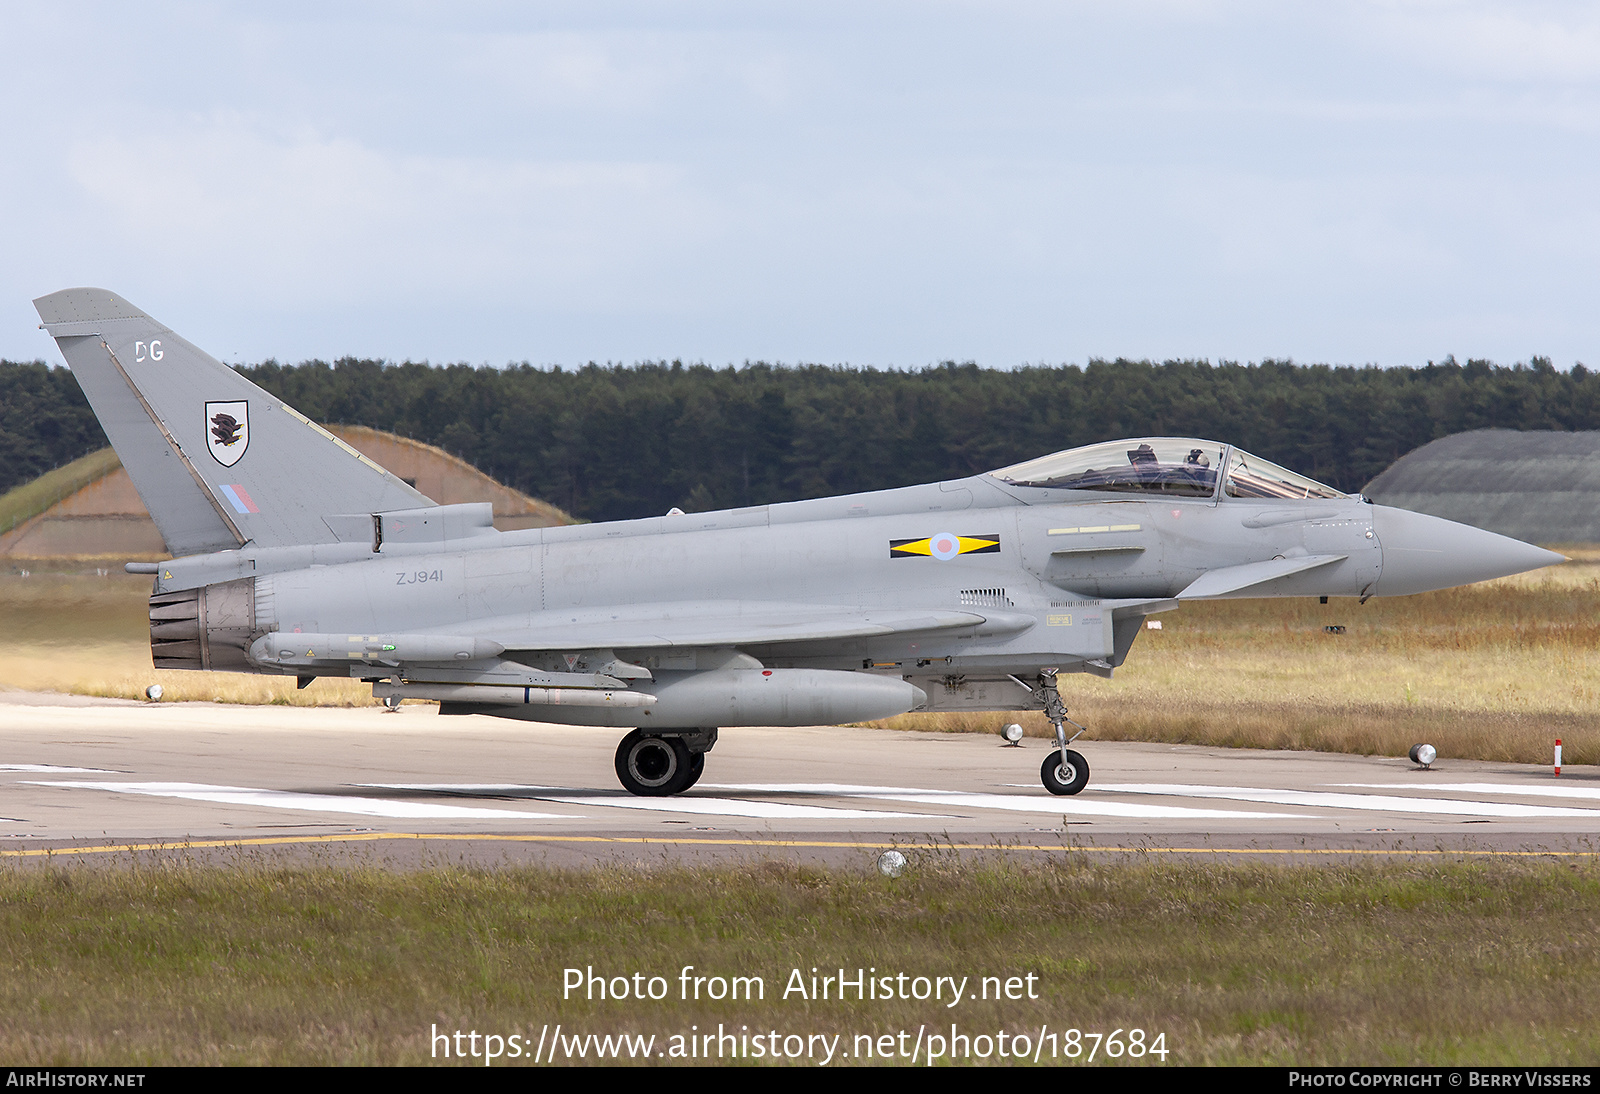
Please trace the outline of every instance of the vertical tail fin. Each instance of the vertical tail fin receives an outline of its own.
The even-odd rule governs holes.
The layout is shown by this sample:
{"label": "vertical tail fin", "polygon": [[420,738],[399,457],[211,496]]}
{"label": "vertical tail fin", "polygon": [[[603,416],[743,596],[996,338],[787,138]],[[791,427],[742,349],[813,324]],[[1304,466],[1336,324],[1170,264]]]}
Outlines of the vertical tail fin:
{"label": "vertical tail fin", "polygon": [[327,517],[429,506],[431,501],[369,459],[117,295],[101,289],[75,287],[34,300],[45,329],[54,337],[174,557],[245,546],[280,546],[334,541],[339,538]]}

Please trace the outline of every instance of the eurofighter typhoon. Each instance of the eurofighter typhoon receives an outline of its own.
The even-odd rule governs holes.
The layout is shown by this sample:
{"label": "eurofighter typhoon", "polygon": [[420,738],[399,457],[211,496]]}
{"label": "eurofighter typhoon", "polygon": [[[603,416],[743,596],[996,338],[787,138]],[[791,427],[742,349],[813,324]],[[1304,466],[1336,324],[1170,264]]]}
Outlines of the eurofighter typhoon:
{"label": "eurofighter typhoon", "polygon": [[126,567],[155,577],[148,613],[156,668],[230,671],[367,680],[380,700],[435,699],[441,712],[626,729],[614,761],[621,784],[634,795],[673,795],[695,785],[722,727],[849,723],[916,711],[1043,710],[1058,742],[1041,771],[1051,793],[1078,794],[1090,778],[1086,759],[1068,746],[1060,674],[1113,675],[1151,614],[1216,597],[1400,596],[1509,575],[1561,561],[1561,555],[1465,525],[1369,503],[1220,442],[1194,438],[1138,438],[1067,450],[969,478],[816,500],[586,525],[497,532],[489,503],[439,505],[114,293],[77,287],[34,301],[161,532],[173,560]]}

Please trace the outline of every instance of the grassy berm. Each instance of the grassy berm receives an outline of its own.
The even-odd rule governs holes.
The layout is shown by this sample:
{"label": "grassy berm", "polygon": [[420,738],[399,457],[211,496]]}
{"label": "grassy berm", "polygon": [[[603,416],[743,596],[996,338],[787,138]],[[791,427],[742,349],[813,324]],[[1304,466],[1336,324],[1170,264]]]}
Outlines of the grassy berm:
{"label": "grassy berm", "polygon": [[[1106,864],[1066,851],[1050,861],[999,856],[986,863],[937,854],[914,855],[907,876],[890,881],[869,869],[822,871],[775,862],[718,869],[477,870],[448,866],[406,874],[361,868],[285,867],[247,857],[231,868],[173,865],[17,868],[0,874],[0,1057],[12,1064],[381,1064],[431,1062],[434,1029],[533,1037],[561,1022],[564,1035],[655,1034],[657,1052],[689,1029],[842,1035],[839,1051],[858,1053],[857,1035],[937,1033],[1037,1034],[1038,1030],[1163,1034],[1168,1064],[1594,1064],[1600,1043],[1600,868],[1593,857],[1555,861],[1431,857],[1378,864],[1277,867],[1140,859]],[[1036,975],[1038,1000],[966,1000],[952,1010],[931,1002],[783,999],[791,970],[830,972],[841,967],[912,976],[1003,977]],[[564,969],[593,967],[607,976],[660,975],[671,990],[662,1002],[561,1000]],[[764,1001],[679,1001],[681,966],[705,976],[762,976]]]}

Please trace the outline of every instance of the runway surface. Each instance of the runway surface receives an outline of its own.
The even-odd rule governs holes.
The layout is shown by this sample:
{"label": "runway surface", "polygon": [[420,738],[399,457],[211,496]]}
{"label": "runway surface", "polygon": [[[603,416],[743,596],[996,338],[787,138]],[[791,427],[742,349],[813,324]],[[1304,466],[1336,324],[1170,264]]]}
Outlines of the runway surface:
{"label": "runway surface", "polygon": [[404,866],[443,861],[552,863],[696,861],[779,855],[810,861],[869,864],[886,845],[931,853],[1059,854],[1073,848],[1108,854],[1176,853],[1323,860],[1341,855],[1600,853],[1600,769],[1543,767],[1444,760],[1425,771],[1402,759],[1079,740],[1094,774],[1077,797],[1052,797],[1037,776],[1050,746],[1036,738],[1010,749],[991,737],[837,728],[723,729],[700,786],[672,799],[633,798],[618,787],[611,760],[622,731],[437,715],[431,706],[406,706],[400,712],[197,704],[158,704],[0,692],[0,856],[17,863],[179,853],[224,861],[245,851]]}

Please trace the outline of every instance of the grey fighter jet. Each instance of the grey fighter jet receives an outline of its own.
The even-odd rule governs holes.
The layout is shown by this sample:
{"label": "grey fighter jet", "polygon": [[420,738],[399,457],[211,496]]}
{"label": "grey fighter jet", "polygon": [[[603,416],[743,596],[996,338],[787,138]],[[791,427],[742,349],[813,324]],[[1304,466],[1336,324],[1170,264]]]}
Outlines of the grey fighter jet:
{"label": "grey fighter jet", "polygon": [[1113,675],[1151,614],[1215,597],[1404,596],[1549,566],[1563,556],[1472,527],[1369,503],[1215,440],[1149,437],[1079,447],[964,479],[824,499],[588,525],[496,532],[489,504],[439,505],[112,292],[79,287],[34,301],[175,558],[127,568],[155,575],[149,615],[155,667],[365,680],[382,700],[435,699],[442,712],[627,729],[614,759],[621,784],[636,795],[675,795],[697,782],[721,727],[847,723],[918,711],[1043,709],[1059,745],[1042,766],[1043,785],[1054,794],[1078,794],[1090,777],[1087,761],[1069,746],[1059,674]]}

